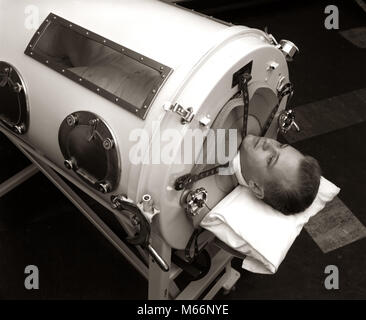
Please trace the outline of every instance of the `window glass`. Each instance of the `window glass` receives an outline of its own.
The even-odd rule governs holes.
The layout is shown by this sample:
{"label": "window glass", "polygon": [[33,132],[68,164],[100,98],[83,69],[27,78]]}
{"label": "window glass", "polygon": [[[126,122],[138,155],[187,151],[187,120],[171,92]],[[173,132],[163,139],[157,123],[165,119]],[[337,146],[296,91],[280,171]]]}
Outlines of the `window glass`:
{"label": "window glass", "polygon": [[170,68],[162,65],[150,59],[143,57],[137,53],[112,42],[56,16],[51,14],[38,31],[25,52],[31,56],[75,81],[81,84],[143,117],[160,87],[170,72]]}

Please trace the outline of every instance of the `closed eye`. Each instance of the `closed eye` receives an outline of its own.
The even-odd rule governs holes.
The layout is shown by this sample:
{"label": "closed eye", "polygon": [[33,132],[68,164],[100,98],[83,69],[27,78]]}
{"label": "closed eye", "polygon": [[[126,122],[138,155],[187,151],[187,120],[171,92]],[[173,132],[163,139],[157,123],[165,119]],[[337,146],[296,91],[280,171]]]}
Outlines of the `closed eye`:
{"label": "closed eye", "polygon": [[[278,152],[277,154],[273,154],[268,157],[267,160],[267,164],[268,168],[270,166],[274,166],[278,160],[278,159],[280,155]],[[288,144],[283,144],[279,147],[282,149],[283,149],[289,146]]]}
{"label": "closed eye", "polygon": [[270,166],[275,157],[275,155],[272,155],[268,157],[267,160],[267,166]]}
{"label": "closed eye", "polygon": [[277,162],[280,156],[280,153],[278,153],[271,155],[267,160],[267,166],[269,167],[273,167]]}

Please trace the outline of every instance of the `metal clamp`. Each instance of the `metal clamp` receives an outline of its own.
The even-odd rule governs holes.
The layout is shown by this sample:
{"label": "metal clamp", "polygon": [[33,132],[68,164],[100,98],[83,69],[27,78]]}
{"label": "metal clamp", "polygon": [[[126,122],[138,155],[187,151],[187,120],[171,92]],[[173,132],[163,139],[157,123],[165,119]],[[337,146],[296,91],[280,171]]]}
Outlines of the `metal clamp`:
{"label": "metal clamp", "polygon": [[193,110],[191,107],[187,108],[185,108],[179,104],[177,103],[173,105],[169,102],[168,101],[165,105],[164,103],[164,108],[166,111],[170,111],[175,113],[179,115],[181,118],[181,123],[184,124],[189,123],[193,120],[194,116]]}
{"label": "metal clamp", "polygon": [[192,217],[197,216],[205,205],[207,200],[207,190],[202,187],[191,191],[187,194],[184,207],[187,214]]}
{"label": "metal clamp", "polygon": [[291,110],[285,111],[284,111],[279,115],[278,119],[278,123],[281,133],[285,134],[293,127],[295,127],[296,131],[299,132],[300,132],[300,128],[299,127],[295,121],[295,115],[294,111],[290,109]]}

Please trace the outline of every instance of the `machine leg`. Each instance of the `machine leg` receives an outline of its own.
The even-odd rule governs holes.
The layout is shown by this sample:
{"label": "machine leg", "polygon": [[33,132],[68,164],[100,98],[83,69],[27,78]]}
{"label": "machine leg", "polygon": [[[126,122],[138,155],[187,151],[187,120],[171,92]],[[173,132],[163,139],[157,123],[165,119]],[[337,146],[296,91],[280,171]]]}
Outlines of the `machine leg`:
{"label": "machine leg", "polygon": [[224,291],[223,294],[226,295],[233,291],[235,287],[235,283],[239,280],[240,276],[240,274],[237,270],[233,269],[231,265],[231,262],[232,261],[228,262],[225,268],[225,273],[216,283],[203,299],[206,300],[211,300],[217,293],[222,287]]}
{"label": "machine leg", "polygon": [[30,165],[26,168],[16,174],[1,184],[0,185],[0,197],[4,196],[6,194],[30,178],[34,175],[39,171],[36,165],[32,164],[33,165]]}
{"label": "machine leg", "polygon": [[239,272],[231,267],[231,264],[226,266],[226,279],[223,284],[222,287],[224,291],[224,295],[229,294],[230,292],[235,290],[235,285],[238,280],[239,280],[240,276],[241,276]]}
{"label": "machine leg", "polygon": [[181,292],[177,285],[175,284],[174,280],[171,280],[169,286],[169,299],[174,300],[180,293]]}

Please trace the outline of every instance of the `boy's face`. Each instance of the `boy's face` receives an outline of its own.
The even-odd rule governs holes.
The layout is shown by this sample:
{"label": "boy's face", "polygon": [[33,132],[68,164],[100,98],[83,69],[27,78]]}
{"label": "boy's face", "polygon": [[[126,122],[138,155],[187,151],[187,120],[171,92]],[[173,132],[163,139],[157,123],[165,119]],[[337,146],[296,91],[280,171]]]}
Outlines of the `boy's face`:
{"label": "boy's face", "polygon": [[247,135],[243,142],[240,151],[241,167],[245,180],[249,183],[251,180],[264,189],[266,184],[274,179],[282,181],[285,185],[289,186],[294,185],[297,181],[299,165],[304,156],[298,151],[292,147],[286,144],[282,144],[273,139],[251,135]]}

